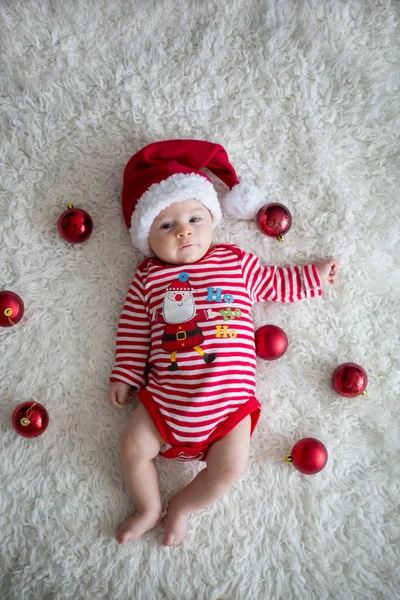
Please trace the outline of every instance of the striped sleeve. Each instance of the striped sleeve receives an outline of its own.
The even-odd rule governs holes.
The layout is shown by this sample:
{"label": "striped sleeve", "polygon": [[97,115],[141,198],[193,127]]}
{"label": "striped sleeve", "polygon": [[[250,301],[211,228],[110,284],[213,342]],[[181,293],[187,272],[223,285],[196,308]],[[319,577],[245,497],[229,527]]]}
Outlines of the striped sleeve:
{"label": "striped sleeve", "polygon": [[245,283],[250,296],[254,302],[274,301],[275,302],[294,302],[301,299],[310,298],[321,296],[322,292],[320,279],[315,265],[284,267],[263,266],[255,255],[244,253],[242,259],[242,270]]}
{"label": "striped sleeve", "polygon": [[110,381],[121,381],[139,389],[143,388],[146,383],[146,378],[145,374],[150,347],[150,318],[146,310],[143,291],[143,283],[138,270],[129,288],[118,326],[116,340],[116,357],[115,364],[110,377]]}

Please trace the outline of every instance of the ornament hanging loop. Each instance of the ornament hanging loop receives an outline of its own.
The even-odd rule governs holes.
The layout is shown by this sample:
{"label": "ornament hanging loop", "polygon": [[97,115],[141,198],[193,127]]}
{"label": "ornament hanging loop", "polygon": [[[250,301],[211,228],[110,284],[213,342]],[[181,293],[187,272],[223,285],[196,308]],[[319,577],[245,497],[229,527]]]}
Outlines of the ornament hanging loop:
{"label": "ornament hanging loop", "polygon": [[20,422],[24,427],[28,426],[31,422],[30,419],[32,412],[33,408],[35,407],[37,403],[36,402],[32,404],[32,405],[28,410],[26,413],[26,416],[21,419]]}
{"label": "ornament hanging loop", "polygon": [[9,323],[12,325],[16,325],[16,323],[11,320],[10,317],[12,316],[13,312],[11,308],[7,307],[4,311],[4,315],[8,318]]}
{"label": "ornament hanging loop", "polygon": [[29,409],[28,408],[27,414],[28,419],[31,416],[33,408],[38,404],[35,401]]}

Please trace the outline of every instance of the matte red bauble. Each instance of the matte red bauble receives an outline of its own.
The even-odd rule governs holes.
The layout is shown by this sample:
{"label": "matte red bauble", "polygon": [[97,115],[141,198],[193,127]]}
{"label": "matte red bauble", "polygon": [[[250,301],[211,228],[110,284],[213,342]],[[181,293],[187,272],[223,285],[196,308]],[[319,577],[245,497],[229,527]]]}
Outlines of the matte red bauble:
{"label": "matte red bauble", "polygon": [[93,223],[92,219],[88,213],[82,209],[74,208],[72,204],[69,204],[66,211],[60,216],[58,223],[58,230],[61,236],[66,240],[72,243],[81,243],[87,240],[91,235],[93,228]]}
{"label": "matte red bauble", "polygon": [[292,462],[296,469],[305,474],[315,474],[322,470],[326,465],[328,458],[328,453],[326,448],[322,442],[314,438],[304,438],[295,444],[290,455],[285,458],[285,462]]}
{"label": "matte red bauble", "polygon": [[291,227],[292,221],[291,213],[289,211],[284,205],[277,203],[270,203],[261,208],[257,215],[257,221],[261,232],[268,236],[275,237],[280,242],[284,242],[284,235],[288,232]]}
{"label": "matte red bauble", "polygon": [[264,325],[256,331],[255,336],[256,354],[261,358],[267,360],[275,360],[281,357],[286,352],[288,345],[288,339],[284,331],[280,327],[272,325]]}
{"label": "matte red bauble", "polygon": [[332,384],[337,393],[348,398],[353,398],[360,395],[364,395],[367,393],[366,389],[368,382],[367,372],[358,364],[351,362],[340,364],[334,371],[332,378]]}
{"label": "matte red bauble", "polygon": [[46,408],[40,403],[29,401],[30,402],[25,402],[16,407],[12,416],[12,422],[15,429],[21,436],[31,438],[39,436],[46,430],[49,422],[49,417]]}
{"label": "matte red bauble", "polygon": [[0,326],[5,327],[10,327],[17,324],[21,319],[24,313],[24,305],[22,299],[15,293],[11,291],[6,290],[4,291],[0,291]]}

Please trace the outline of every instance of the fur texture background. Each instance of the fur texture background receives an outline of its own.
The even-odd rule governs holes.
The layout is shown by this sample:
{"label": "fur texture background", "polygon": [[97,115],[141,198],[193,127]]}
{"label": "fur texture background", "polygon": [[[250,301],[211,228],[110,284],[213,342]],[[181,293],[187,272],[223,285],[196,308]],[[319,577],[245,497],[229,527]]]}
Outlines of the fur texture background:
{"label": "fur texture background", "polygon": [[[26,304],[25,326],[1,330],[1,438],[0,587],[3,600],[127,599],[148,600],[346,600],[355,599],[394,600],[399,594],[399,276],[399,102],[400,56],[399,3],[394,1],[236,0],[229,2],[95,0],[75,1],[2,0],[1,7],[1,125],[0,288],[16,291]],[[267,201],[278,200],[290,208],[294,222],[283,246],[259,233],[255,222],[228,218],[215,232],[216,241],[237,243],[271,265],[300,264],[332,256],[341,261],[341,282],[318,299],[292,305],[264,304],[253,308],[256,327],[269,322],[283,327],[289,338],[288,352],[277,362],[259,361],[257,387],[264,409],[252,442],[247,474],[218,503],[192,516],[186,545],[175,549],[161,547],[162,527],[121,548],[112,540],[116,525],[134,509],[121,479],[117,442],[130,409],[118,411],[107,402],[108,377],[114,361],[114,337],[125,294],[141,255],[133,250],[122,217],[120,199],[123,168],[132,154],[150,141],[192,136],[224,144],[241,180],[260,186]],[[329,449],[329,463],[319,475],[304,476],[282,460],[298,439],[309,436],[318,437]],[[361,363],[370,375],[367,398],[352,402],[336,395],[329,385],[334,367],[347,360]],[[16,435],[10,419],[16,405],[31,398],[47,405],[51,420],[45,435],[31,441]],[[88,210],[94,221],[94,234],[84,245],[70,245],[58,236],[57,221],[68,202]],[[157,460],[164,505],[203,465]]]}

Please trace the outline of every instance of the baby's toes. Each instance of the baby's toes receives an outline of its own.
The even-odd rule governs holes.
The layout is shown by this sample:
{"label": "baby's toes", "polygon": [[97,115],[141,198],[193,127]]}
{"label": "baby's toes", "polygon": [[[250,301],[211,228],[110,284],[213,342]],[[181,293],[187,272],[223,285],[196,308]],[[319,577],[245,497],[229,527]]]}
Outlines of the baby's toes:
{"label": "baby's toes", "polygon": [[165,524],[165,529],[163,541],[163,545],[168,546],[178,546],[182,544],[187,537],[188,529],[188,516],[184,514],[180,513],[174,513],[172,512],[168,514],[166,525]]}

